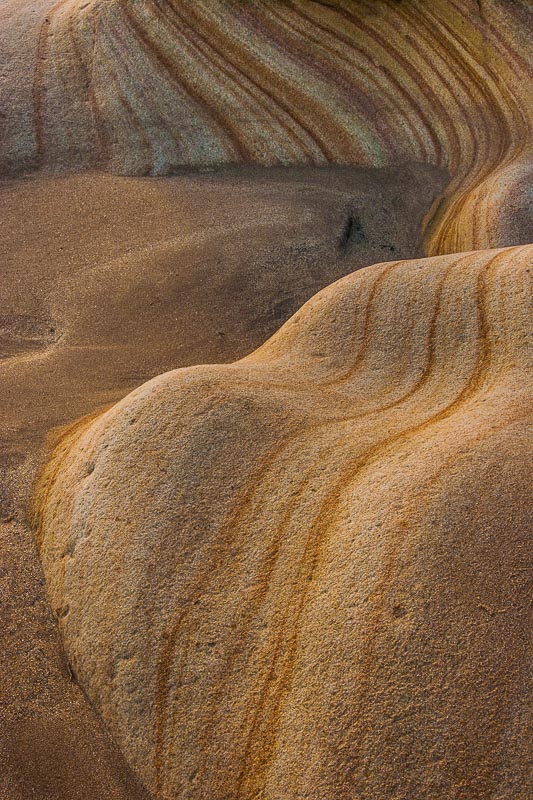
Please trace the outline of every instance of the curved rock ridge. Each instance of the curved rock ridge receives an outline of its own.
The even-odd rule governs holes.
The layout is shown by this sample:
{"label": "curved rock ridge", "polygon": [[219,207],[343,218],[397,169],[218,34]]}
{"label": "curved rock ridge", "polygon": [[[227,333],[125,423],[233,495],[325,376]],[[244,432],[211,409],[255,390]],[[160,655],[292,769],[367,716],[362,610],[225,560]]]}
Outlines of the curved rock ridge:
{"label": "curved rock ridge", "polygon": [[[37,168],[60,169],[98,168],[126,174],[166,174],[185,164],[204,166],[230,163],[391,165],[415,160],[449,168],[451,183],[427,233],[428,255],[518,244],[532,237],[531,201],[528,191],[531,173],[531,41],[533,14],[528,0],[449,0],[388,2],[336,0],[327,3],[302,0],[237,3],[224,0],[148,0],[144,2],[52,0],[29,1],[7,0],[0,12],[8,74],[0,85],[5,110],[0,165],[8,173]],[[515,228],[519,216],[521,236]]]}
{"label": "curved rock ridge", "polygon": [[63,438],[43,475],[37,493],[40,549],[51,599],[74,672],[129,760],[156,798],[285,798],[382,800],[386,798],[527,798],[532,788],[527,771],[528,630],[532,624],[528,592],[528,517],[532,354],[530,321],[532,245],[514,248],[376,265],[344,278],[316,295],[260,349],[235,364],[180,369],[151,380],[95,419],[83,420]]}
{"label": "curved rock ridge", "polygon": [[70,678],[55,619],[49,606],[34,536],[25,519],[36,468],[45,455],[47,432],[114,403],[149,378],[180,366],[234,361],[258,347],[318,290],[355,269],[391,257],[402,259],[422,256],[419,234],[423,217],[446,182],[441,170],[428,164],[388,169],[343,167],[262,169],[241,166],[219,172],[148,180],[107,174],[35,175],[31,179],[0,181],[0,595],[0,800],[140,800],[141,794],[118,749],[78,685]]}

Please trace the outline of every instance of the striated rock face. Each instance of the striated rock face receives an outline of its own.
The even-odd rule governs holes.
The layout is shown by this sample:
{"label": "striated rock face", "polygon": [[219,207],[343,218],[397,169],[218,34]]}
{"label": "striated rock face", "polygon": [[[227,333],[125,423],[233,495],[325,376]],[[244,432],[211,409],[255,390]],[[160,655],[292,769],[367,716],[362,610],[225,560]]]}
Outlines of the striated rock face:
{"label": "striated rock face", "polygon": [[320,288],[351,271],[384,258],[411,258],[421,255],[420,223],[445,182],[442,171],[427,164],[390,169],[344,167],[260,169],[253,167],[153,179],[98,174],[43,176],[0,182],[0,708],[0,800],[140,800],[145,797],[99,717],[68,670],[27,514],[37,466],[49,451],[46,432],[117,401],[148,378],[179,366],[235,360],[261,344]]}
{"label": "striated rock face", "polygon": [[525,703],[528,670],[527,528],[528,386],[532,367],[529,320],[533,246],[376,265],[337,282],[314,297],[263,347],[236,364],[179,369],[150,381],[96,419],[79,423],[62,441],[45,472],[38,493],[40,549],[51,598],[74,672],[130,761],[156,798],[307,798],[311,800],[477,798],[529,798]]}
{"label": "striated rock face", "polygon": [[326,3],[307,0],[240,2],[225,0],[87,0],[5,0],[0,9],[0,44],[7,53],[5,74],[0,84],[1,109],[0,170],[10,173],[43,168],[58,170],[97,168],[125,174],[167,174],[181,165],[209,166],[223,163],[392,165],[415,160],[449,168],[452,180],[427,232],[428,254],[516,244],[531,237],[530,169],[532,142],[529,109],[533,101],[528,60],[533,14],[528,0],[446,0],[389,2],[340,0]]}
{"label": "striated rock face", "polygon": [[343,167],[230,168],[211,174],[190,174],[150,180],[106,174],[46,175],[0,182],[0,732],[0,800],[138,800],[145,797],[93,708],[69,673],[27,516],[37,466],[49,451],[47,432],[116,401],[151,377],[183,365],[236,360],[260,345],[319,289],[356,268],[387,258],[411,258],[422,255],[420,232],[422,220],[445,183],[444,170],[422,164],[386,169]]}
{"label": "striated rock face", "polygon": [[[527,606],[526,554],[528,369],[526,302],[533,247],[507,248],[533,241],[531,79],[532,4],[525,0],[0,0],[0,619],[0,800],[119,800],[149,797],[157,800],[529,800],[533,793],[526,770]],[[64,435],[42,476],[37,494],[39,544],[52,605],[73,670],[62,651],[25,512],[51,429],[88,414]],[[242,361],[321,287],[357,269],[386,259],[314,296],[268,343]],[[117,402],[153,374],[159,377]]]}

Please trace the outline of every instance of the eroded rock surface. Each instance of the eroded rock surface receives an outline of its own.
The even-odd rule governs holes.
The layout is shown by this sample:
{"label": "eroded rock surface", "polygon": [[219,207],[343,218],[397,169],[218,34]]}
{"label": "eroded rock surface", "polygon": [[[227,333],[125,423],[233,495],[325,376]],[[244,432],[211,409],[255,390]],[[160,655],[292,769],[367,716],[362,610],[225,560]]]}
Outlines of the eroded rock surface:
{"label": "eroded rock surface", "polygon": [[[0,46],[8,56],[0,85],[1,106],[0,171],[12,174],[39,169],[57,170],[102,169],[123,174],[166,174],[182,166],[251,163],[266,165],[332,163],[380,166],[416,161],[447,167],[453,178],[427,234],[428,255],[516,244],[531,238],[532,216],[528,186],[531,180],[531,42],[533,15],[529,0],[432,0],[431,4],[412,0],[352,0],[231,3],[224,0],[89,0],[5,0],[0,9]],[[516,238],[516,217],[521,216],[522,235]]]}
{"label": "eroded rock surface", "polygon": [[533,246],[376,265],[339,281],[314,297],[259,350],[235,364],[178,369],[148,382],[96,419],[81,422],[62,440],[42,478],[38,494],[39,543],[51,599],[74,673],[139,775],[157,798],[285,798],[382,800],[386,798],[491,798],[526,800],[532,789],[528,773],[527,704],[531,609],[528,598],[530,414],[531,348],[530,311]]}
{"label": "eroded rock surface", "polygon": [[[421,256],[421,221],[447,180],[444,171],[427,165],[408,165],[394,169],[324,168],[244,169],[152,179],[99,175],[37,176],[0,183],[0,620],[0,800],[140,800],[143,796],[117,748],[69,672],[54,617],[47,602],[45,584],[27,515],[37,467],[50,447],[46,440],[49,430],[115,402],[148,378],[178,366],[234,360],[263,343],[299,306],[332,280],[382,258]],[[358,219],[358,229],[345,233],[349,219]]]}
{"label": "eroded rock surface", "polygon": [[[145,797],[116,743],[156,798],[386,800],[530,800],[524,740],[526,574],[524,552],[526,432],[521,416],[528,385],[522,358],[523,286],[529,250],[488,251],[532,241],[531,4],[528,0],[252,0],[1,0],[0,5],[0,682],[0,800],[137,800]],[[26,515],[37,469],[58,435],[50,430],[106,408],[152,376],[186,365],[235,361],[265,341],[313,293],[341,276],[372,263],[474,250],[488,252],[404,265],[377,266],[324,292],[255,355],[237,364],[170,373],[66,437],[42,484],[43,552],[53,604],[84,696],[65,660]]]}

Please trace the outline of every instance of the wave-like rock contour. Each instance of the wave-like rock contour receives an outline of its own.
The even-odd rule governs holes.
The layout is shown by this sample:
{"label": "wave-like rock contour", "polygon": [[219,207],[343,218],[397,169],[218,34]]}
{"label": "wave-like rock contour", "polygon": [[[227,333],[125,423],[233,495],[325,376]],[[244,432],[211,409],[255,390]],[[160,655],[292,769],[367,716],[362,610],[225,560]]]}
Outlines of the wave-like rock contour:
{"label": "wave-like rock contour", "polygon": [[153,379],[94,420],[82,422],[63,439],[43,476],[38,495],[40,548],[50,594],[73,670],[130,761],[157,798],[299,798],[340,800],[398,798],[527,798],[530,794],[523,694],[528,691],[528,630],[531,620],[526,568],[528,557],[528,387],[532,368],[529,309],[533,246],[375,265],[337,282],[311,299],[276,335],[252,355],[231,365],[186,368]]}
{"label": "wave-like rock contour", "polygon": [[220,0],[152,0],[28,1],[7,0],[0,10],[0,43],[6,51],[6,74],[0,84],[3,108],[0,167],[9,172],[39,168],[61,169],[98,168],[128,174],[166,174],[181,165],[337,163],[376,166],[418,161],[448,167],[452,181],[427,233],[428,255],[515,244],[531,238],[531,208],[528,191],[531,174],[531,84],[530,37],[533,30],[533,15],[528,0],[448,0],[388,2],[335,0],[328,2],[260,0],[243,4]]}

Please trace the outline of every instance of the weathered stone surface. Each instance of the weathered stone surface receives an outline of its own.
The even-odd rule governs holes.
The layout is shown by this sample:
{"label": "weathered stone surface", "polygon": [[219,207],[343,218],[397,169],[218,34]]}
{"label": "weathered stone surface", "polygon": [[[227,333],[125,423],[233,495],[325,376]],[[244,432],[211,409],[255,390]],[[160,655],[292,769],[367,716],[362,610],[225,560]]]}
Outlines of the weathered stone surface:
{"label": "weathered stone surface", "polygon": [[[526,430],[518,419],[529,384],[519,359],[524,251],[487,251],[533,241],[531,85],[532,6],[528,0],[0,0],[0,800],[137,800],[145,797],[110,734],[157,798],[364,800],[529,800],[526,748],[521,734],[526,703],[524,538]],[[42,502],[48,579],[71,659],[108,732],[68,670],[26,514],[37,469],[58,437],[54,428],[107,407],[152,376],[187,365],[235,361],[260,344],[320,287],[369,263],[475,250],[488,252],[365,272],[317,298],[262,350],[237,365],[199,368],[157,379],[152,397],[136,395],[96,420],[82,442],[114,453],[83,466],[72,435],[50,499],[63,492],[57,529],[49,502]],[[68,550],[86,515],[95,522],[95,534]],[[144,412],[129,428],[124,419],[138,403]],[[64,560],[53,551],[69,539]]]}
{"label": "weathered stone surface", "polygon": [[50,595],[73,670],[136,771],[157,798],[298,798],[340,800],[494,798],[524,800],[530,796],[526,707],[531,609],[528,598],[529,498],[531,342],[530,293],[533,246],[377,265],[343,279],[312,298],[265,346],[235,364],[195,367],[170,372],[145,384],[96,419],[79,423],[61,442],[43,476],[38,493],[39,542]]}
{"label": "weathered stone surface", "polygon": [[[0,46],[7,55],[0,85],[0,170],[6,174],[38,169],[62,170],[101,169],[126,174],[166,174],[182,166],[251,163],[264,165],[333,163],[380,166],[416,161],[447,167],[453,177],[426,235],[428,255],[516,244],[531,238],[532,212],[527,186],[531,178],[531,42],[533,16],[529,0],[432,0],[431,4],[412,0],[335,0],[328,2],[260,0],[245,3],[222,0],[90,0],[5,0],[0,9]],[[507,225],[505,209],[519,211],[529,236],[516,238],[515,223]]]}
{"label": "weathered stone surface", "polygon": [[268,170],[244,168],[152,180],[102,175],[39,176],[0,183],[0,620],[0,800],[138,800],[143,796],[97,716],[69,673],[55,622],[46,598],[45,583],[27,516],[36,468],[48,447],[46,437],[49,430],[118,400],[146,379],[176,366],[233,360],[262,343],[315,291],[340,276],[387,256],[410,257],[421,254],[421,221],[447,179],[441,170],[423,164],[389,170],[332,167]]}

